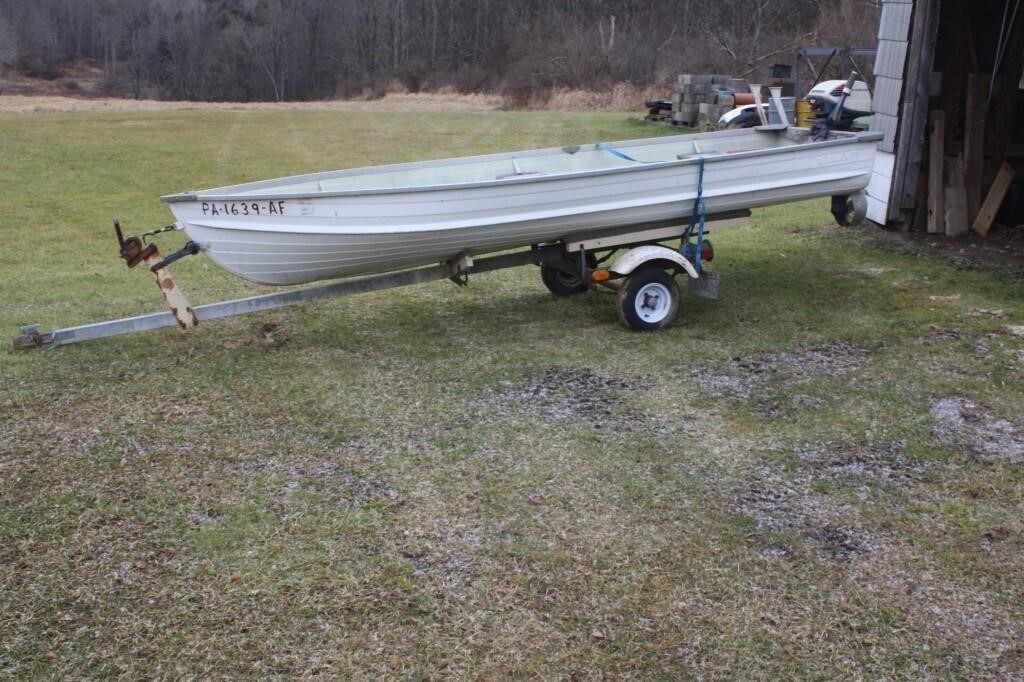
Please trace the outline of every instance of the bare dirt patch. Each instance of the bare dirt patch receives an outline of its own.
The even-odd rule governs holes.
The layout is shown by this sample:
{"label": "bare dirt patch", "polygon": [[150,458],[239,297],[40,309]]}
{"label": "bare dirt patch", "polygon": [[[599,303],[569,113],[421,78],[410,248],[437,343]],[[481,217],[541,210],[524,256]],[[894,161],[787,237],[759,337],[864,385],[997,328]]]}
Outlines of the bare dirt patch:
{"label": "bare dirt patch", "polygon": [[936,399],[930,403],[930,411],[934,420],[934,432],[939,441],[957,447],[966,448],[980,460],[988,463],[1003,462],[1017,462],[1024,458],[1024,430],[1014,423],[995,414],[987,408],[963,396],[953,396]]}
{"label": "bare dirt patch", "polygon": [[962,237],[950,238],[918,232],[907,232],[877,229],[874,224],[866,221],[861,229],[872,239],[896,249],[916,255],[932,255],[940,257],[959,267],[983,267],[1024,272],[1024,226],[1013,226],[995,225],[986,238],[972,232]]}

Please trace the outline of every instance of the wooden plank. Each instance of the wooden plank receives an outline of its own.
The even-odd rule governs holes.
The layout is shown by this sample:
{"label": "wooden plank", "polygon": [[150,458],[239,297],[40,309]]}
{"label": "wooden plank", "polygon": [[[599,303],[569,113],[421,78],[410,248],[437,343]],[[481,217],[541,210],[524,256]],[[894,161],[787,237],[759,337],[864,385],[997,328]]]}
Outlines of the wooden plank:
{"label": "wooden plank", "polygon": [[913,15],[913,28],[907,56],[907,74],[904,80],[904,102],[901,108],[901,120],[896,152],[896,164],[892,194],[887,209],[889,218],[895,220],[899,218],[901,210],[914,208],[917,201],[917,191],[926,132],[930,74],[934,58],[939,16],[939,0],[915,0]]}
{"label": "wooden plank", "polygon": [[1016,175],[1015,169],[1009,164],[1004,162],[999,171],[972,226],[973,230],[986,237],[1008,190]]}
{"label": "wooden plank", "polygon": [[984,170],[984,144],[985,122],[988,105],[988,94],[989,76],[981,73],[968,73],[967,84],[964,129],[964,170],[967,194],[968,222],[973,222],[980,208],[982,189],[982,177]]}
{"label": "wooden plank", "polygon": [[944,208],[944,187],[943,162],[945,114],[942,110],[934,110],[930,115],[928,197],[927,232],[931,234],[941,234],[944,230],[945,215]]}
{"label": "wooden plank", "polygon": [[969,223],[967,217],[967,200],[964,173],[964,164],[962,156],[946,158],[947,176],[945,186],[945,195],[944,199],[945,211],[945,231],[947,236],[953,237],[965,235],[969,230]]}

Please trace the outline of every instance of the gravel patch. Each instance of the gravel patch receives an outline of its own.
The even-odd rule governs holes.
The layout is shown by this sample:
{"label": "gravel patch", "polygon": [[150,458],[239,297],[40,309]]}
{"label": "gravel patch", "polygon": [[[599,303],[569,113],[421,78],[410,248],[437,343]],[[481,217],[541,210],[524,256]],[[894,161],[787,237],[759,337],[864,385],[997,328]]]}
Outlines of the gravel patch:
{"label": "gravel patch", "polygon": [[[846,561],[860,555],[873,552],[886,543],[884,535],[877,531],[856,525],[857,510],[826,492],[830,485],[858,485],[857,496],[864,500],[879,482],[906,483],[916,479],[927,464],[911,461],[903,452],[904,443],[896,442],[878,446],[859,447],[822,443],[805,445],[797,450],[798,465],[794,470],[785,471],[766,465],[756,468],[745,486],[735,495],[734,506],[738,513],[751,519],[760,530],[794,533],[816,542],[819,557],[836,561]],[[764,558],[777,558],[790,554],[787,548],[770,545],[761,551]]]}
{"label": "gravel patch", "polygon": [[996,415],[986,408],[963,396],[950,396],[931,401],[929,408],[934,421],[933,431],[940,442],[968,449],[981,461],[989,463],[1004,462],[1019,462],[1024,456],[1024,431],[1017,424]]}
{"label": "gravel patch", "polygon": [[[743,401],[749,400],[764,383],[774,378],[781,379],[784,383],[792,385],[820,376],[841,377],[850,374],[863,366],[869,351],[861,346],[851,342],[839,340],[796,350],[772,352],[761,352],[745,357],[734,357],[723,366],[708,364],[691,369],[689,375],[708,396]],[[776,412],[773,406],[766,404],[758,407],[762,413],[771,416]],[[807,403],[814,403],[814,398],[807,398]]]}
{"label": "gravel patch", "polygon": [[987,594],[962,583],[939,571],[923,570],[905,547],[891,546],[884,552],[880,552],[852,565],[838,589],[842,592],[858,592],[866,589],[881,594],[898,606],[908,619],[910,627],[923,633],[932,643],[951,648],[962,658],[965,668],[974,672],[971,679],[1024,680],[1024,660],[1021,656],[1022,623],[1017,613],[1009,612]]}
{"label": "gravel patch", "polygon": [[284,492],[304,491],[338,496],[348,506],[357,508],[378,502],[393,502],[399,497],[397,493],[385,480],[363,474],[354,473],[340,463],[328,460],[308,458],[297,461],[270,459],[247,463],[242,466],[242,471],[247,475],[266,474],[280,478],[284,481]]}
{"label": "gravel patch", "polygon": [[869,484],[884,481],[903,483],[918,480],[931,463],[912,459],[905,454],[905,444],[902,440],[878,445],[863,447],[852,447],[848,445],[826,442],[807,444],[798,449],[797,456],[804,467],[815,475],[816,479],[839,483],[863,482]]}
{"label": "gravel patch", "polygon": [[847,561],[859,555],[867,554],[877,549],[877,544],[874,533],[865,529],[833,525],[826,525],[813,536],[820,541],[833,560],[838,561]]}
{"label": "gravel patch", "polygon": [[495,540],[489,537],[483,538],[475,520],[462,520],[444,516],[428,517],[418,525],[406,530],[395,548],[398,556],[409,564],[417,578],[431,583],[436,591],[446,599],[460,601],[468,598],[468,589],[478,580],[481,569],[480,553]]}
{"label": "gravel patch", "polygon": [[[844,561],[876,550],[882,543],[880,534],[868,529],[850,525],[857,517],[855,510],[827,496],[814,491],[813,486],[817,479],[804,470],[792,474],[785,474],[764,466],[755,470],[748,487],[736,496],[736,510],[741,514],[752,519],[758,528],[777,533],[788,532],[815,541],[818,557],[825,560]],[[760,553],[766,558],[777,558],[791,555],[790,549],[769,543]]]}
{"label": "gravel patch", "polygon": [[496,396],[501,403],[520,406],[532,412],[538,413],[548,422],[578,421],[602,430],[631,431],[644,424],[655,420],[653,415],[640,410],[623,409],[619,401],[629,394],[646,390],[651,383],[643,378],[629,377],[608,377],[594,373],[587,369],[568,366],[554,366],[536,376],[517,383],[505,382]]}
{"label": "gravel patch", "polygon": [[911,340],[914,345],[925,346],[933,346],[938,344],[958,341],[973,342],[975,347],[981,346],[988,347],[991,341],[1000,335],[989,332],[968,332],[958,329],[941,327],[937,325],[928,325],[923,334]]}

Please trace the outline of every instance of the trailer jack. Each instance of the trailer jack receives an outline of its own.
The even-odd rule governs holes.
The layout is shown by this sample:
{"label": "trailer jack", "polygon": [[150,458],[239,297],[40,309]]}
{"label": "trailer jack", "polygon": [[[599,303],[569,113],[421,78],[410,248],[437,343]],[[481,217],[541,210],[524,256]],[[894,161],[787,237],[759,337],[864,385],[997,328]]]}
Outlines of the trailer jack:
{"label": "trailer jack", "polygon": [[171,263],[189,255],[194,255],[200,251],[199,246],[190,241],[180,250],[163,259],[158,248],[154,243],[145,244],[145,238],[158,232],[170,231],[177,226],[169,226],[142,236],[124,236],[119,221],[115,219],[113,223],[120,249],[119,253],[130,269],[144,262],[153,273],[158,286],[180,327],[184,329],[192,328],[198,324],[198,319],[184,294],[177,285],[167,266]]}

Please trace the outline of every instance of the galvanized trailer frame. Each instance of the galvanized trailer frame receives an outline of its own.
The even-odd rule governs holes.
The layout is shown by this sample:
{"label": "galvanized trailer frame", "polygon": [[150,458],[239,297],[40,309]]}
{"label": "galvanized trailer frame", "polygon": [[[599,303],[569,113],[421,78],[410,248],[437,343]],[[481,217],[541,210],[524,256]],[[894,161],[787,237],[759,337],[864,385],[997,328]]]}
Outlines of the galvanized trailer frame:
{"label": "galvanized trailer frame", "polygon": [[[677,250],[653,245],[670,240],[687,239],[692,226],[674,220],[636,225],[612,231],[574,234],[555,244],[537,245],[528,250],[480,258],[465,254],[439,265],[345,280],[314,286],[191,307],[170,274],[169,264],[185,255],[195,255],[187,248],[163,260],[155,246],[138,237],[122,237],[119,225],[115,222],[122,256],[131,268],[142,262],[150,267],[171,310],[40,332],[40,325],[22,326],[13,341],[16,348],[54,348],[71,344],[169,327],[191,328],[201,322],[275,309],[288,306],[447,279],[465,286],[469,275],[531,264],[577,274],[587,285],[600,284],[615,288],[634,271],[651,262],[657,262],[657,267],[687,273],[692,293],[717,299],[718,278],[714,274],[701,271]],[[588,255],[610,254],[622,248],[631,249],[615,266],[604,270],[603,280],[592,279],[595,269],[587,267]],[[751,211],[733,211],[707,216],[709,226],[727,227],[749,216]]]}
{"label": "galvanized trailer frame", "polygon": [[[316,301],[464,276],[472,272],[483,272],[532,263],[553,247],[505,255],[475,261],[464,259],[435,266],[362,278],[202,305],[190,309],[194,315],[196,323]],[[142,332],[162,328],[184,326],[172,310],[41,332],[38,325],[22,327],[14,342],[17,347],[55,347],[120,335]]]}

